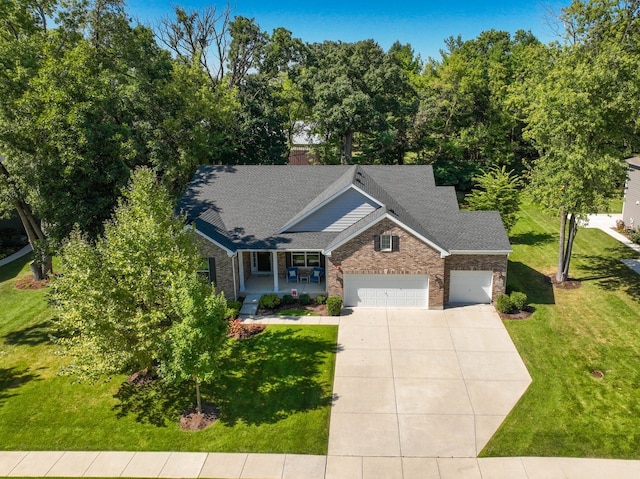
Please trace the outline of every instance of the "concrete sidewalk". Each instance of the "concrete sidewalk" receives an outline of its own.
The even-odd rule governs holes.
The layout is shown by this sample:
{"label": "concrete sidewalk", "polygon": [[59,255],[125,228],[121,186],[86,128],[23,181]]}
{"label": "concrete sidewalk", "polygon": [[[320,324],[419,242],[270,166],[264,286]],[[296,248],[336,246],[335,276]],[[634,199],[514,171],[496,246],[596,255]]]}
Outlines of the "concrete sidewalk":
{"label": "concrete sidewalk", "polygon": [[143,452],[63,452],[58,451],[20,452],[0,452],[0,477],[107,477],[255,479],[601,479],[637,479],[640,475],[640,461],[596,459],[519,457],[509,458],[446,458],[314,456],[274,454]]}
{"label": "concrete sidewalk", "polygon": [[635,244],[626,237],[615,230],[616,226],[616,221],[623,218],[621,214],[599,214],[595,215],[589,215],[586,228],[596,228],[601,230],[607,234],[635,251],[640,252],[640,245]]}

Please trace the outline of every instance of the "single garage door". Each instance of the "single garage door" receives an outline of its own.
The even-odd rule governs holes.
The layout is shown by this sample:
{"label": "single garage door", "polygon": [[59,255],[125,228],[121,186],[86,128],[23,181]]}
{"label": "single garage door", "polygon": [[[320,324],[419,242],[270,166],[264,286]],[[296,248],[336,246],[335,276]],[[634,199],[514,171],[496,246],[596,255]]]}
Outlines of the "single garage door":
{"label": "single garage door", "polygon": [[358,307],[407,307],[428,308],[428,275],[401,275],[345,274],[344,279],[344,299],[345,306]]}
{"label": "single garage door", "polygon": [[450,271],[449,303],[466,303],[470,304],[487,303],[491,303],[493,271]]}

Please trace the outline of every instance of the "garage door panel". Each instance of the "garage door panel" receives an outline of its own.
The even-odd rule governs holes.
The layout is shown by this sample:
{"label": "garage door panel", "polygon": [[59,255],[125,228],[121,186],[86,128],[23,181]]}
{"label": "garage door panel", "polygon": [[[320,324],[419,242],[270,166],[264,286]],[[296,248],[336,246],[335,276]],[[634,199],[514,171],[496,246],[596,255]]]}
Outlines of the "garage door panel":
{"label": "garage door panel", "polygon": [[347,274],[344,278],[345,306],[376,307],[428,307],[428,277],[424,275],[351,275]]}
{"label": "garage door panel", "polygon": [[450,272],[449,303],[456,303],[479,304],[486,304],[491,303],[492,293],[493,274],[492,271],[467,271],[458,270]]}

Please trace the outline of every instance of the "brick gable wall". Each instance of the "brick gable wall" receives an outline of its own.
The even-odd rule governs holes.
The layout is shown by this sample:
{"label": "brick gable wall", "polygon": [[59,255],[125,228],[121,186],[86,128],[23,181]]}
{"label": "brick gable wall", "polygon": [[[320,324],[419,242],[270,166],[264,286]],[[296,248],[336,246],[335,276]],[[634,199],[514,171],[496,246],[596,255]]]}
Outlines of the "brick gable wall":
{"label": "brick gable wall", "polygon": [[[444,307],[445,279],[445,261],[440,257],[440,253],[388,219],[384,219],[380,222],[335,250],[327,260],[328,267],[327,276],[329,295],[343,297],[344,290],[343,285],[344,274],[421,274],[429,276],[429,309],[440,309]],[[374,250],[374,235],[395,235],[400,237],[399,252],[383,252]]]}

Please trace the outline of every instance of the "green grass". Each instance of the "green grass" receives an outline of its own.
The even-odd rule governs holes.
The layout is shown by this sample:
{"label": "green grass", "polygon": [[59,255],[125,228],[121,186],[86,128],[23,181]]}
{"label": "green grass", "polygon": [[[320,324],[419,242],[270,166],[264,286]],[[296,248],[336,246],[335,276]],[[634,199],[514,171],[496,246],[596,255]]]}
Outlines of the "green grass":
{"label": "green grass", "polygon": [[607,213],[615,214],[619,214],[622,213],[624,199],[622,195],[620,198],[613,199],[609,201],[609,206],[606,212]]}
{"label": "green grass", "polygon": [[48,339],[54,323],[46,302],[46,291],[18,291],[13,285],[15,278],[28,274],[27,260],[20,260],[0,269],[0,417],[0,450],[157,450],[226,452],[257,452],[326,454],[337,334],[337,326],[307,326],[299,327],[269,326],[265,332],[250,339],[235,342],[224,364],[224,376],[213,385],[203,390],[204,398],[214,403],[221,409],[221,418],[212,426],[200,432],[181,431],[177,424],[178,415],[191,405],[194,397],[191,387],[169,388],[157,382],[143,388],[133,388],[126,383],[123,375],[93,383],[75,383],[72,377],[58,376],[59,367],[65,363]]}
{"label": "green grass", "polygon": [[[512,234],[513,251],[509,259],[508,288],[526,292],[536,310],[529,320],[504,322],[533,379],[533,383],[481,454],[485,456],[568,456],[583,457],[640,458],[640,277],[621,263],[619,259],[637,257],[634,251],[620,244],[599,230],[580,229],[576,238],[570,276],[582,282],[581,288],[570,290],[552,288],[546,276],[554,273],[557,260],[557,244],[559,221],[528,205]],[[604,379],[595,378],[590,372],[595,369],[604,371]]]}
{"label": "green grass", "polygon": [[276,315],[281,316],[319,316],[319,314],[313,311],[310,311],[302,309],[289,309],[285,310],[282,310],[276,313]]}

